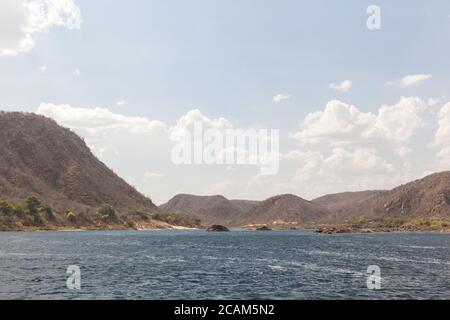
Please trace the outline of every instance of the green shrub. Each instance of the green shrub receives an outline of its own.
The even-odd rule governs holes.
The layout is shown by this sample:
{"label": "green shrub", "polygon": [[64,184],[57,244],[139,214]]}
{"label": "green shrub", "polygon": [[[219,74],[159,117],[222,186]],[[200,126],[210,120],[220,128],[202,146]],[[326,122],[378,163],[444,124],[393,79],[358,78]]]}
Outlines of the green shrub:
{"label": "green shrub", "polygon": [[26,210],[23,204],[18,204],[13,207],[14,215],[15,215],[20,218],[24,218],[26,214]]}
{"label": "green shrub", "polygon": [[107,204],[104,204],[97,209],[97,215],[99,219],[104,220],[117,220],[117,215],[115,209],[111,206]]}
{"label": "green shrub", "polygon": [[406,222],[406,220],[401,218],[389,217],[388,217],[384,219],[384,223],[383,223],[385,227],[387,227],[394,228],[399,227],[405,224]]}
{"label": "green shrub", "polygon": [[131,216],[136,219],[147,221],[149,220],[151,215],[141,210],[136,210],[129,216]]}
{"label": "green shrub", "polygon": [[43,206],[39,208],[40,213],[45,216],[46,219],[50,221],[51,221],[55,220],[55,216],[51,208],[52,207],[47,206]]}
{"label": "green shrub", "polygon": [[37,213],[40,206],[41,206],[41,202],[38,198],[34,196],[31,196],[27,198],[25,202],[26,207],[30,213]]}
{"label": "green shrub", "polygon": [[368,220],[366,216],[362,215],[360,216],[354,217],[351,222],[351,225],[354,227],[361,227],[367,224]]}
{"label": "green shrub", "polygon": [[5,200],[0,200],[0,215],[4,216],[9,217],[13,214],[14,210],[10,204]]}
{"label": "green shrub", "polygon": [[155,213],[151,215],[152,219],[168,223],[169,224],[175,225],[192,227],[196,227],[201,225],[201,221],[200,219],[196,217],[178,213]]}
{"label": "green shrub", "polygon": [[449,226],[450,225],[450,221],[448,219],[440,217],[441,216],[432,216],[430,217],[418,217],[414,218],[409,221],[409,225],[411,225],[421,227],[425,227],[440,228],[444,227],[445,228]]}
{"label": "green shrub", "polygon": [[135,229],[136,229],[136,225],[135,222],[129,219],[126,219],[125,221],[125,225],[130,228]]}
{"label": "green shrub", "polygon": [[65,214],[66,214],[66,218],[71,222],[76,222],[78,215],[72,210],[67,210]]}

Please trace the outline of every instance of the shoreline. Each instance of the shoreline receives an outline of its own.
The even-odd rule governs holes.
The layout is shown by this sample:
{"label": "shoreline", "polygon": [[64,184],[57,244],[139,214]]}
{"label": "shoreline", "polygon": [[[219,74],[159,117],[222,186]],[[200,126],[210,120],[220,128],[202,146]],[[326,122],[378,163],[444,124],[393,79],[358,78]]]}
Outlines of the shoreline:
{"label": "shoreline", "polygon": [[[375,228],[359,228],[343,226],[329,226],[313,227],[309,226],[307,227],[292,229],[272,229],[269,231],[280,232],[308,231],[317,235],[324,234],[328,235],[337,234],[371,234],[394,233],[425,233],[450,234],[450,228],[437,229],[419,228],[410,229],[402,228],[377,227]],[[141,226],[136,228],[68,228],[40,229],[0,230],[0,233],[32,233],[55,232],[65,232],[69,233],[74,232],[87,232],[110,231],[114,231],[118,232],[123,231],[192,231],[206,231],[207,227],[200,227],[196,228],[192,227],[174,226],[160,228],[156,227],[147,227]],[[229,231],[256,231],[262,233],[264,233],[255,229],[245,228],[233,228]]]}
{"label": "shoreline", "polygon": [[314,232],[318,234],[368,234],[391,233],[431,233],[450,234],[450,228],[416,228],[401,227],[397,228],[393,227],[362,227],[334,226],[327,226],[325,227],[321,227],[315,228]]}

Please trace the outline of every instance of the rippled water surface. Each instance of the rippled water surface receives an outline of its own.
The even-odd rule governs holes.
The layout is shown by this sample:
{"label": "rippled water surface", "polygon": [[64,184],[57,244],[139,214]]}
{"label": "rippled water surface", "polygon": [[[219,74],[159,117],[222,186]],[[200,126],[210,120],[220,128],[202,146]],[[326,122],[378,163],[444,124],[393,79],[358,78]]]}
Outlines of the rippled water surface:
{"label": "rippled water surface", "polygon": [[[306,231],[266,232],[235,231],[228,233],[207,233],[203,231],[147,231],[143,232],[63,232],[41,233],[0,233],[0,299],[91,299],[331,299],[450,299],[450,234],[425,234],[413,233],[320,235]],[[367,269],[368,265],[379,265],[382,275],[381,291],[367,290]],[[70,290],[66,288],[67,268],[70,264],[81,267],[81,290]]]}

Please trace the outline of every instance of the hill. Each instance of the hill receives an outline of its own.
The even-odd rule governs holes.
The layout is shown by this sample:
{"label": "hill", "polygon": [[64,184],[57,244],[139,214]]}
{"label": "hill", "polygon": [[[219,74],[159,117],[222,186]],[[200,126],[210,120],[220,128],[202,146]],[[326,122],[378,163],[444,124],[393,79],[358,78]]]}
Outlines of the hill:
{"label": "hill", "polygon": [[242,221],[247,224],[299,224],[307,224],[319,221],[330,214],[329,210],[320,204],[315,203],[290,194],[274,196],[261,202],[248,211]]}
{"label": "hill", "polygon": [[352,216],[362,214],[370,216],[411,217],[441,216],[444,217],[450,217],[450,171],[433,174],[421,179],[416,180],[388,191],[378,192],[360,201],[343,206],[341,212],[346,212],[347,215]]}
{"label": "hill", "polygon": [[207,225],[220,224],[229,224],[234,220],[241,216],[244,212],[243,209],[248,207],[251,202],[243,201],[232,201],[220,195],[210,196],[200,196],[184,194],[179,194],[174,197],[165,204],[159,206],[160,210],[164,212],[171,212],[185,214],[200,218],[203,224]]}
{"label": "hill", "polygon": [[[119,216],[127,214],[137,209],[148,212],[153,212],[158,210],[151,200],[141,194],[119,177],[104,164],[95,157],[82,139],[68,129],[62,127],[52,120],[35,114],[14,112],[12,113],[0,112],[0,199],[4,199],[13,206],[21,207],[16,215],[17,219],[25,221],[26,215],[31,212],[24,201],[32,195],[35,199],[30,200],[35,209],[45,207],[61,215],[60,224],[65,225],[69,211],[75,216],[82,215],[78,220],[78,224],[90,224],[94,222],[97,208],[105,204],[112,206]],[[41,220],[35,211],[34,219]],[[8,206],[4,211],[11,211]]]}
{"label": "hill", "polygon": [[337,219],[345,216],[349,211],[353,212],[355,210],[350,208],[358,206],[362,202],[372,197],[386,193],[386,191],[362,191],[358,192],[346,192],[326,195],[313,200],[312,202],[319,204],[327,208],[330,212],[329,219]]}

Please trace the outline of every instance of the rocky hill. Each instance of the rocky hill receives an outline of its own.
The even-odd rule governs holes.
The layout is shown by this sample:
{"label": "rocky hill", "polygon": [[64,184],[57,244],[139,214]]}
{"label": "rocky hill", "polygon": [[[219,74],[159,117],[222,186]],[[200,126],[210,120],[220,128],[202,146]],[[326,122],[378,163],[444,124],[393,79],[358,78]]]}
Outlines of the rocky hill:
{"label": "rocky hill", "polygon": [[369,193],[366,198],[363,198],[358,201],[350,201],[346,204],[339,205],[338,218],[342,219],[348,217],[363,215],[374,217],[401,217],[405,218],[435,216],[450,217],[450,171],[445,172],[436,173],[398,187],[393,190]]}
{"label": "rocky hill", "polygon": [[168,202],[159,207],[161,211],[178,213],[190,215],[191,216],[200,218],[203,224],[209,225],[216,224],[229,224],[240,217],[244,213],[243,209],[249,207],[249,202],[245,201],[238,201],[234,202],[220,195],[212,196],[200,196],[184,194],[179,194],[174,197]]}
{"label": "rocky hill", "polygon": [[222,196],[199,196],[183,194],[174,197],[167,203],[159,207],[161,211],[168,212],[182,213],[187,215],[199,217],[204,224],[221,224],[231,226],[238,226],[264,224],[277,224],[282,225],[311,223],[319,220],[329,215],[327,208],[319,204],[314,203],[293,195],[279,195],[263,201],[237,200],[229,200]]}
{"label": "rocky hill", "polygon": [[358,207],[360,203],[372,197],[386,193],[388,191],[361,191],[359,192],[346,192],[326,195],[313,200],[312,202],[319,204],[325,207],[329,210],[330,214],[327,218],[332,220],[333,219],[337,220],[347,215],[349,211],[349,208]]}
{"label": "rocky hill", "polygon": [[331,214],[325,206],[306,200],[294,195],[287,194],[273,197],[261,202],[248,211],[242,221],[246,224],[276,224],[280,225],[287,224],[305,224],[314,223],[321,220]]}
{"label": "rocky hill", "polygon": [[[348,192],[326,195],[310,202],[294,195],[279,195],[263,201],[229,200],[221,196],[211,196],[203,197],[187,195],[178,195],[166,204],[160,207],[163,211],[172,211],[200,217],[207,224],[223,224],[233,226],[258,225],[262,224],[271,225],[296,225],[300,226],[353,224],[359,220],[358,224],[369,223],[374,223],[380,226],[408,223],[417,218],[431,218],[442,217],[444,220],[450,218],[450,172],[443,172],[434,174],[398,187],[392,190],[381,190],[354,192]],[[421,221],[425,224],[429,222]]]}
{"label": "rocky hill", "polygon": [[126,214],[137,209],[149,212],[158,210],[152,201],[141,194],[119,177],[93,155],[83,140],[68,129],[61,127],[52,120],[35,114],[0,112],[0,198],[12,203],[21,203],[30,196],[34,196],[47,206],[51,207],[53,211],[63,213],[67,211],[76,212],[83,212],[88,217],[96,214],[96,209],[104,203],[114,207],[118,214]]}

